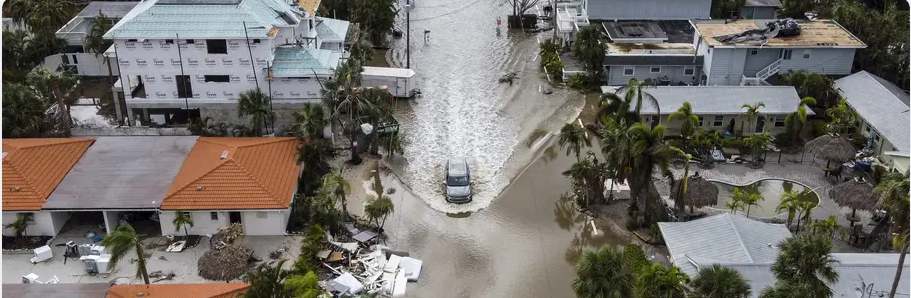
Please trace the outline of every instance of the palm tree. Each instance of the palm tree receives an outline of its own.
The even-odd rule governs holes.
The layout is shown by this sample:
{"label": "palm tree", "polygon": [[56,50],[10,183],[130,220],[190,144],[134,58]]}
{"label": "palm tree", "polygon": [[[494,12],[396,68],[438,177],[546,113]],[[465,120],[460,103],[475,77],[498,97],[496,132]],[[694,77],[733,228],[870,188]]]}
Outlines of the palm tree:
{"label": "palm tree", "polygon": [[34,213],[18,213],[16,216],[16,220],[9,223],[3,226],[4,229],[8,228],[13,230],[13,232],[17,238],[22,238],[27,236],[27,229],[29,225],[33,222]]}
{"label": "palm tree", "polygon": [[771,269],[778,282],[791,283],[807,286],[813,293],[812,297],[833,297],[832,289],[827,285],[837,283],[839,276],[834,267],[837,261],[831,254],[833,246],[828,239],[812,234],[799,234],[784,240],[780,245],[780,252]]}
{"label": "palm tree", "polygon": [[847,129],[852,126],[856,118],[856,113],[846,104],[846,99],[843,98],[835,105],[829,108],[825,112],[826,116],[830,118],[829,127],[829,132],[835,134],[841,135],[847,132]]}
{"label": "palm tree", "polygon": [[110,47],[112,41],[104,40],[103,35],[110,30],[114,23],[111,19],[106,16],[99,11],[99,15],[92,20],[89,32],[85,38],[85,50],[90,53],[95,53],[96,57]]}
{"label": "palm tree", "polygon": [[[797,215],[798,223],[797,221],[796,231],[799,232],[801,224],[801,222],[808,223],[811,221],[812,211],[817,205],[817,202],[809,201],[805,199],[801,199],[796,202],[797,208]],[[806,190],[803,192],[807,192],[810,190]]]}
{"label": "palm tree", "polygon": [[[605,118],[605,128],[601,136],[602,153],[604,154],[607,171],[615,182],[622,182],[627,180],[628,169],[630,164],[630,135],[624,119],[616,120],[612,118]],[[610,194],[613,195],[613,189],[611,189]],[[610,187],[613,188],[613,182]]]}
{"label": "palm tree", "polygon": [[605,46],[601,44],[601,34],[595,27],[586,27],[580,29],[575,38],[573,45],[573,55],[582,62],[592,85],[596,85],[601,79],[601,74],[603,70],[603,61],[605,54]]}
{"label": "palm tree", "polygon": [[745,114],[748,120],[749,126],[748,134],[754,134],[753,128],[754,122],[757,116],[759,116],[759,110],[765,106],[763,102],[759,102],[754,105],[746,104],[742,104],[742,108],[747,110]]}
{"label": "palm tree", "polygon": [[57,128],[69,131],[72,125],[72,120],[68,106],[65,102],[65,97],[68,92],[78,84],[78,77],[74,74],[68,71],[64,71],[58,74],[50,71],[44,68],[37,68],[28,74],[28,80],[30,84],[37,92],[39,96],[57,104],[57,109],[55,116],[58,125],[63,125]]}
{"label": "palm tree", "polygon": [[331,171],[331,167],[328,161],[336,156],[329,140],[318,138],[314,139],[306,140],[299,145],[297,153],[297,162],[304,165],[305,169],[299,182],[299,192],[309,194],[311,190],[319,187],[321,178],[327,173]]}
{"label": "palm tree", "polygon": [[9,15],[15,22],[26,25],[31,31],[48,31],[52,32],[65,24],[71,18],[72,3],[65,1],[20,0],[11,0],[3,6],[9,13]]}
{"label": "palm tree", "polygon": [[[379,198],[373,198],[365,207],[365,213],[368,218],[376,222],[378,228],[382,231],[387,217],[394,212],[394,205],[389,197],[378,193]],[[382,222],[379,220],[382,219]]]}
{"label": "palm tree", "polygon": [[831,238],[837,234],[846,239],[847,231],[843,227],[839,225],[837,218],[833,215],[831,215],[825,219],[821,220],[817,220],[811,223],[809,223],[807,227],[809,232],[815,234]]}
{"label": "palm tree", "polygon": [[357,5],[354,5],[352,17],[352,21],[360,24],[369,35],[373,44],[380,45],[386,45],[387,37],[391,32],[395,24],[395,20],[398,12],[396,8],[396,1],[392,0],[357,0]]}
{"label": "palm tree", "polygon": [[793,123],[795,128],[794,133],[794,142],[796,143],[800,135],[803,130],[803,127],[807,120],[807,105],[816,105],[816,100],[812,97],[805,97],[801,100],[796,112],[791,114],[786,117],[785,121],[788,123]]}
{"label": "palm tree", "polygon": [[742,202],[741,208],[746,207],[746,216],[749,217],[752,206],[759,206],[758,202],[764,199],[759,192],[752,192],[742,191],[739,187],[735,187],[732,196],[733,200]]}
{"label": "palm tree", "polygon": [[786,189],[782,194],[780,198],[780,203],[776,208],[776,212],[781,212],[788,211],[787,226],[790,227],[795,217],[800,206],[799,202],[803,199],[803,194],[790,190]]}
{"label": "palm tree", "polygon": [[575,265],[576,276],[570,284],[577,298],[625,297],[633,297],[635,278],[629,264],[625,264],[623,252],[615,246],[605,245],[595,251],[586,251]]}
{"label": "palm tree", "polygon": [[700,269],[696,277],[690,285],[693,290],[694,296],[698,298],[749,298],[751,293],[750,283],[742,276],[738,270],[715,264],[710,267],[705,267]]}
{"label": "palm tree", "polygon": [[900,254],[899,262],[896,271],[896,276],[893,282],[890,292],[890,298],[894,298],[897,290],[904,265],[904,262],[909,250],[909,191],[911,191],[911,187],[909,187],[909,171],[903,174],[897,173],[891,173],[878,185],[874,188],[874,192],[881,197],[879,204],[888,210],[892,223],[891,229],[896,235],[892,240],[894,248],[899,250]]}
{"label": "palm tree", "polygon": [[111,255],[110,268],[115,268],[117,264],[125,257],[128,252],[135,252],[137,256],[136,271],[135,277],[141,277],[145,284],[150,284],[149,278],[146,266],[146,257],[144,251],[145,249],[134,229],[130,224],[124,223],[117,227],[114,232],[109,234],[102,241],[100,244],[110,249]]}
{"label": "palm tree", "polygon": [[736,212],[736,210],[742,209],[743,205],[743,201],[742,201],[738,198],[733,198],[732,196],[731,200],[725,203],[726,208],[728,208],[732,214]]}
{"label": "palm tree", "polygon": [[599,202],[603,202],[603,196],[604,184],[608,170],[606,163],[600,163],[591,151],[586,159],[578,161],[571,166],[569,170],[563,172],[562,174],[571,178],[576,196],[580,201],[580,207],[586,208],[592,201]]}
{"label": "palm tree", "polygon": [[292,274],[287,270],[282,269],[283,265],[287,260],[283,259],[277,262],[274,267],[265,263],[261,264],[255,269],[246,274],[243,279],[245,282],[250,284],[250,288],[245,292],[243,297],[248,298],[262,298],[289,297],[292,291],[286,288],[285,280]]}
{"label": "palm tree", "polygon": [[322,107],[318,105],[308,104],[304,104],[300,111],[293,113],[294,122],[292,125],[292,130],[298,137],[303,139],[310,138],[315,138],[322,133],[323,130],[328,124],[325,118],[324,111]]}
{"label": "palm tree", "polygon": [[326,293],[319,285],[320,278],[312,271],[308,271],[303,275],[298,274],[287,277],[284,284],[285,290],[290,291],[294,298],[317,298]]}
{"label": "palm tree", "polygon": [[580,154],[583,146],[589,147],[591,146],[591,142],[587,135],[586,131],[582,128],[572,123],[566,123],[561,129],[558,144],[567,151],[567,155],[574,153],[578,162],[580,159]]}
{"label": "palm tree", "polygon": [[246,116],[250,116],[250,123],[256,136],[262,136],[265,126],[274,119],[275,115],[271,108],[270,109],[271,98],[259,89],[251,89],[240,93],[238,103],[238,116],[242,117]]}
{"label": "palm tree", "polygon": [[693,113],[691,104],[688,101],[683,103],[681,107],[678,110],[671,113],[668,118],[669,121],[673,121],[679,119],[683,121],[681,131],[681,135],[686,139],[693,135],[694,129],[700,121],[699,117]]}
{"label": "palm tree", "polygon": [[3,114],[3,138],[16,138],[30,135],[38,131],[44,118],[46,108],[43,100],[41,100],[33,90],[27,86],[13,83],[14,84],[3,84],[2,92],[3,98],[2,104]]}
{"label": "palm tree", "polygon": [[191,228],[195,225],[194,224],[192,217],[189,212],[177,211],[174,218],[172,223],[175,227],[175,232],[176,232],[183,228],[187,237],[189,236],[187,226]]}
{"label": "palm tree", "polygon": [[683,296],[686,289],[684,285],[689,282],[689,277],[676,266],[672,266],[668,268],[661,264],[655,263],[637,272],[636,291],[640,297],[662,297],[669,298]]}
{"label": "palm tree", "polygon": [[652,212],[656,207],[658,197],[652,179],[653,172],[656,166],[664,173],[668,173],[668,164],[671,157],[675,155],[678,149],[664,143],[665,127],[659,124],[653,128],[646,124],[639,122],[629,128],[629,132],[631,141],[630,145],[633,173],[632,177],[634,182],[631,186],[631,194],[634,200],[643,199],[645,203],[644,214],[647,225],[660,220]]}
{"label": "palm tree", "polygon": [[347,180],[343,177],[341,172],[337,173],[333,172],[325,175],[323,179],[323,187],[329,189],[335,197],[337,201],[341,203],[342,209],[346,221],[348,217],[347,204],[346,196],[351,193],[351,187]]}

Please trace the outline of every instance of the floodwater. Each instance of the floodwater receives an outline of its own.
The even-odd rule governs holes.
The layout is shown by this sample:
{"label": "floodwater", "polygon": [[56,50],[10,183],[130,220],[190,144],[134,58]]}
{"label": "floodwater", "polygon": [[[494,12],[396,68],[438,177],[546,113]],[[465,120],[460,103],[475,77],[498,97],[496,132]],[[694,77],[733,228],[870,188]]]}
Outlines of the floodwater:
{"label": "floodwater", "polygon": [[[401,123],[406,142],[404,158],[400,160],[401,176],[408,186],[433,209],[448,213],[475,212],[488,207],[518,173],[529,161],[536,147],[545,136],[576,117],[584,104],[583,95],[564,89],[553,89],[554,94],[546,95],[538,91],[549,88],[546,80],[538,71],[537,36],[507,31],[505,21],[512,8],[506,1],[452,0],[416,0],[411,13],[411,67],[417,74],[416,87],[422,89],[423,97],[398,104],[394,113]],[[475,183],[473,202],[457,205],[444,202],[442,181],[445,164],[449,158],[464,158],[468,160]],[[403,38],[392,42],[391,61],[395,67],[406,67],[405,42]],[[499,83],[498,79],[509,72],[517,72],[517,79],[513,85]],[[499,15],[503,20],[502,30],[498,35],[496,21]],[[397,28],[405,32],[404,11]]]}
{"label": "floodwater", "polygon": [[[719,189],[719,200],[715,207],[722,210],[727,209],[726,203],[731,201],[734,188],[738,188],[747,193],[759,193],[762,198],[758,203],[758,206],[752,206],[750,210],[750,216],[763,218],[776,216],[781,213],[775,211],[780,203],[781,195],[787,191],[800,192],[809,189],[801,184],[779,179],[764,179],[745,186],[737,186],[720,182],[713,182]],[[818,197],[815,192],[811,192],[801,199],[818,203]]]}

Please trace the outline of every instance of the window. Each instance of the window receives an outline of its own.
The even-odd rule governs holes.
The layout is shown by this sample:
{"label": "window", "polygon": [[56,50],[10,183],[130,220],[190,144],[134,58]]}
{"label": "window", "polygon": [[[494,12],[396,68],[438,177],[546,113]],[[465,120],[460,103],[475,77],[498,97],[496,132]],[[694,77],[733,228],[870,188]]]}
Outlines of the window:
{"label": "window", "polygon": [[138,42],[138,39],[128,39],[127,42]]}
{"label": "window", "polygon": [[174,40],[172,39],[165,39],[165,44],[174,44]]}
{"label": "window", "polygon": [[874,136],[874,142],[878,142],[880,141],[880,137],[878,134]]}
{"label": "window", "polygon": [[696,127],[700,127],[704,125],[703,122],[704,124],[704,117],[700,116],[697,115],[698,119],[698,121],[695,125]]}
{"label": "window", "polygon": [[259,211],[261,212],[256,212],[256,218],[263,219],[267,218],[267,213],[265,212],[263,212]]}
{"label": "window", "polygon": [[210,212],[210,219],[213,221],[217,221],[218,219],[218,213],[216,212]]}
{"label": "window", "polygon": [[623,71],[623,75],[626,76],[633,76],[635,73],[635,68],[633,67],[624,67]]}
{"label": "window", "polygon": [[204,82],[230,82],[230,76],[228,75],[205,75],[204,78]]}
{"label": "window", "polygon": [[871,131],[871,129],[869,125],[865,125],[865,131],[869,134]]}
{"label": "window", "polygon": [[693,76],[695,73],[695,67],[693,66],[685,66],[684,68],[684,72],[683,72],[685,76]]}
{"label": "window", "polygon": [[714,116],[713,122],[713,126],[716,127],[720,127],[723,125],[724,117],[725,116]]}
{"label": "window", "polygon": [[191,39],[187,39],[189,40],[186,40],[186,44],[195,44],[195,40]]}
{"label": "window", "polygon": [[809,49],[805,49],[803,52],[803,59],[809,59],[811,55],[811,50]]}
{"label": "window", "polygon": [[758,55],[758,49],[751,49],[750,51],[750,55]]}
{"label": "window", "polygon": [[261,40],[259,39],[253,39],[252,42],[254,44],[260,44],[261,42]]}
{"label": "window", "polygon": [[792,54],[792,50],[790,49],[782,49],[779,57],[780,58],[784,60],[791,60]]}
{"label": "window", "polygon": [[208,54],[227,54],[227,44],[226,40],[222,39],[217,39],[213,40],[206,40],[207,50]]}
{"label": "window", "polygon": [[774,128],[775,127],[783,127],[785,126],[785,122],[786,116],[775,116]]}
{"label": "window", "polygon": [[654,66],[650,68],[650,72],[653,73],[660,73],[661,71],[661,67],[659,66]]}
{"label": "window", "polygon": [[192,86],[190,80],[190,75],[175,75],[175,83],[177,87],[178,97],[181,98],[193,98]]}
{"label": "window", "polygon": [[73,64],[78,64],[78,60],[77,55],[73,55]]}

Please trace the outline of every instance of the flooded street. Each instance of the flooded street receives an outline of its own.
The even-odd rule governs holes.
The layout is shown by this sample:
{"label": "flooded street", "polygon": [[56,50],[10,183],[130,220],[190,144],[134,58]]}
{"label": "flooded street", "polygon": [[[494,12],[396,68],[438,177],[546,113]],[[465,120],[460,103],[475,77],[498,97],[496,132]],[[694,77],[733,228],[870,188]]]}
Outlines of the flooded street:
{"label": "flooded street", "polygon": [[[406,135],[406,153],[399,172],[407,185],[434,209],[449,213],[474,212],[488,207],[523,167],[527,165],[537,141],[578,115],[584,103],[583,95],[567,90],[557,89],[549,96],[538,91],[548,88],[546,79],[538,73],[536,36],[506,31],[506,16],[512,9],[506,2],[467,0],[417,0],[411,13],[412,47],[411,67],[417,72],[416,86],[422,90],[423,97],[399,104],[395,112]],[[445,163],[449,158],[467,158],[475,183],[473,202],[461,205],[447,204],[443,199],[442,176]],[[402,37],[391,44],[392,65],[399,67],[406,66],[405,41]],[[513,85],[497,83],[500,76],[515,71],[518,77]],[[501,35],[496,33],[496,20],[499,15],[503,20]],[[405,32],[404,11],[398,28]]]}

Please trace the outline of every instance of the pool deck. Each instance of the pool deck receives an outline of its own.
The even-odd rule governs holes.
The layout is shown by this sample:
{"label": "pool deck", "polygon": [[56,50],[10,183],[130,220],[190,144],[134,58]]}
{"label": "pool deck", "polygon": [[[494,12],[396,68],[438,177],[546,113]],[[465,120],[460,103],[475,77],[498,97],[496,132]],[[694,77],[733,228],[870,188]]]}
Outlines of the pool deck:
{"label": "pool deck", "polygon": [[[722,181],[730,184],[745,185],[759,180],[770,179],[777,179],[790,180],[804,185],[815,191],[819,197],[820,204],[813,209],[812,216],[813,220],[826,218],[831,215],[835,215],[841,225],[846,228],[851,225],[846,219],[846,215],[852,211],[848,208],[842,208],[829,198],[828,190],[836,185],[827,180],[819,166],[818,162],[814,163],[808,160],[803,163],[785,162],[780,163],[774,162],[766,163],[762,169],[752,169],[743,164],[716,164],[713,169],[701,169],[693,164],[690,169],[690,175],[697,172],[706,179]],[[669,188],[666,181],[656,181],[656,186],[663,197],[669,194]],[[871,212],[858,210],[857,214],[861,219],[860,223],[865,225],[870,222]],[[837,250],[845,252],[861,251],[857,248],[844,245],[838,245]],[[683,174],[683,169],[671,168],[676,178]],[[714,214],[718,212],[705,208],[700,208],[705,212]],[[780,214],[774,218],[786,220],[786,214]]]}

